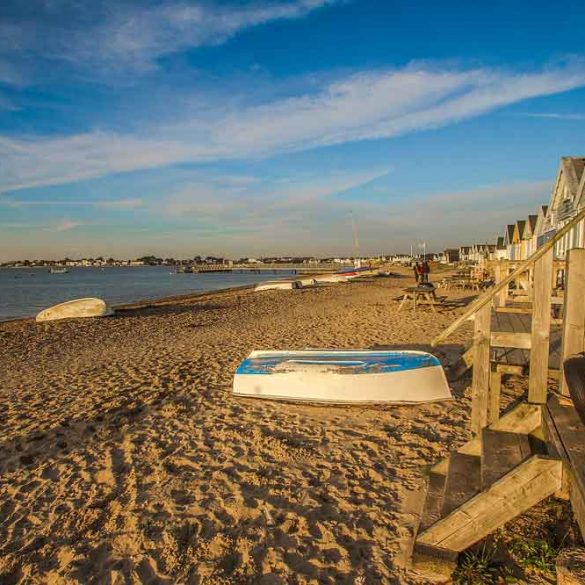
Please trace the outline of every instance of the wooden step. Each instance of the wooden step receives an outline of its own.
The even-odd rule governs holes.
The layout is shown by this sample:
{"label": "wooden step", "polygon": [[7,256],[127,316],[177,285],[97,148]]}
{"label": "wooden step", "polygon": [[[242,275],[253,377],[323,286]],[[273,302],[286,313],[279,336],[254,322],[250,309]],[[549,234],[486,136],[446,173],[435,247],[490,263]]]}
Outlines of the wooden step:
{"label": "wooden step", "polygon": [[527,435],[523,434],[493,430],[485,428],[482,431],[482,436],[481,447],[482,451],[481,458],[481,485],[483,489],[487,488],[514,468],[530,457],[532,453],[529,439]]}
{"label": "wooden step", "polygon": [[561,486],[562,462],[553,458],[533,455],[479,494],[469,500],[445,517],[417,536],[416,545],[427,545],[456,552],[460,552],[476,543],[509,521],[559,490]]}
{"label": "wooden step", "polygon": [[425,503],[421,518],[419,530],[424,530],[436,522],[441,518],[445,494],[446,474],[431,472],[428,478]]}
{"label": "wooden step", "polygon": [[441,513],[442,517],[446,516],[471,498],[481,490],[481,457],[455,452],[450,455],[449,462],[449,467],[446,481],[444,502]]}

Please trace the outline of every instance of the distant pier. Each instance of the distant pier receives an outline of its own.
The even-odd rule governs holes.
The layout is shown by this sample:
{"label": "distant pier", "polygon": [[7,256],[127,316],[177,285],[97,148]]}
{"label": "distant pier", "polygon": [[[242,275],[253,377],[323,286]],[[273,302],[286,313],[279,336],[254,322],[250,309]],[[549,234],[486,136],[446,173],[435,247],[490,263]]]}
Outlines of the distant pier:
{"label": "distant pier", "polygon": [[197,266],[177,266],[177,272],[182,273],[231,273],[272,274],[315,274],[332,273],[340,270],[354,268],[351,266],[332,264],[306,265],[291,264],[275,265],[238,265],[229,267],[219,264],[220,265]]}

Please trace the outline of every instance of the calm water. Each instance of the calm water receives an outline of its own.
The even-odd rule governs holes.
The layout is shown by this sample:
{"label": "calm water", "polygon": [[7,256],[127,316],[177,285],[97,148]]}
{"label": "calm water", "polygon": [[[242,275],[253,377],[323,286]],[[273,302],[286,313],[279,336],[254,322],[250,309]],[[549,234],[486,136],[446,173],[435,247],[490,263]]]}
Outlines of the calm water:
{"label": "calm water", "polygon": [[99,297],[111,304],[118,304],[147,299],[215,290],[276,279],[283,275],[265,274],[174,274],[171,267],[110,267],[103,270],[99,268],[70,268],[68,274],[50,274],[47,268],[12,268],[0,269],[0,320],[9,318],[33,316],[42,309],[70,299],[86,297]]}

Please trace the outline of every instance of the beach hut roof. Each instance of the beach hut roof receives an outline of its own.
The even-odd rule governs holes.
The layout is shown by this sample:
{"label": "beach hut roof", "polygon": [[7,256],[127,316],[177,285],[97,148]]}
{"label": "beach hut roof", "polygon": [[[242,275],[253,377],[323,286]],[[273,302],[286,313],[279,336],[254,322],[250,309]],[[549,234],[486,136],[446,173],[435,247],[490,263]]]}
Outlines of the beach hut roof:
{"label": "beach hut roof", "polygon": [[535,230],[538,217],[538,215],[529,215],[528,218],[525,234],[527,236],[532,236]]}
{"label": "beach hut roof", "polygon": [[505,241],[505,237],[503,236],[499,236],[497,239],[496,248],[499,249],[506,249]]}
{"label": "beach hut roof", "polygon": [[523,237],[524,232],[526,223],[526,220],[518,220],[514,226],[514,230],[513,234],[512,243],[519,243]]}
{"label": "beach hut roof", "polygon": [[566,206],[565,202],[568,200],[574,204],[577,204],[577,198],[581,181],[585,168],[585,157],[562,157],[556,181],[552,192],[549,207],[556,212],[561,207]]}

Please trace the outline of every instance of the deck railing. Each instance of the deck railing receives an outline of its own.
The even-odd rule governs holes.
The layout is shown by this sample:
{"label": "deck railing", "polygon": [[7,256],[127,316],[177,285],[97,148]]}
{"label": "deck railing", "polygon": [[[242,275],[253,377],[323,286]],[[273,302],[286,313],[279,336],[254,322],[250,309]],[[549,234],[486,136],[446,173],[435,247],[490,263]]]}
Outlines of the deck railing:
{"label": "deck railing", "polygon": [[[546,404],[548,393],[549,361],[552,295],[554,258],[554,245],[585,218],[585,208],[527,259],[510,271],[504,261],[495,267],[496,285],[473,301],[464,313],[431,342],[434,347],[444,341],[469,319],[474,319],[474,331],[472,351],[473,374],[471,427],[474,434],[479,435],[482,428],[498,420],[500,409],[500,375],[491,368],[491,346],[530,349],[528,403]],[[561,367],[564,359],[570,355],[585,350],[585,303],[583,299],[585,288],[585,249],[572,249],[567,253],[562,332]],[[527,275],[527,300],[531,300],[531,309],[522,311],[532,314],[531,333],[499,333],[491,331],[492,305],[504,312],[510,284],[523,276]],[[568,395],[566,384],[561,371],[561,393]]]}

